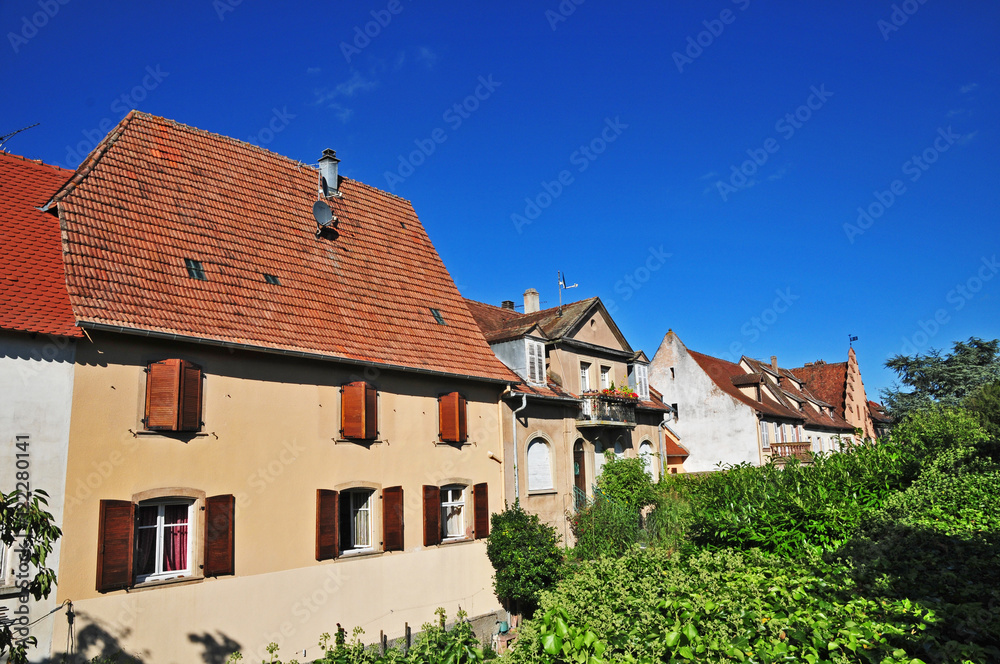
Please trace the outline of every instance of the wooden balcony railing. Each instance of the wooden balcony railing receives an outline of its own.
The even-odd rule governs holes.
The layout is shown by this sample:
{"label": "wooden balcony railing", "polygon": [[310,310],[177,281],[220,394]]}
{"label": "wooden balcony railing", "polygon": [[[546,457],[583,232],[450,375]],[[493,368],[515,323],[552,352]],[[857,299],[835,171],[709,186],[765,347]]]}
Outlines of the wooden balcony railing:
{"label": "wooden balcony railing", "polygon": [[802,461],[807,462],[812,460],[811,442],[800,442],[798,443],[776,443],[771,446],[771,458],[778,459],[797,458]]}

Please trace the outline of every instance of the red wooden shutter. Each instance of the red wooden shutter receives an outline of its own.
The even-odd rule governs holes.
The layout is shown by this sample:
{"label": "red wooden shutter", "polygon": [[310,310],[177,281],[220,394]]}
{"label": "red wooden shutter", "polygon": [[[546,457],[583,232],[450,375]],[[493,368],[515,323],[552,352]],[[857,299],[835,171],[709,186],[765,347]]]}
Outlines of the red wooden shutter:
{"label": "red wooden shutter", "polygon": [[145,422],[147,430],[159,430],[176,431],[178,426],[178,397],[180,389],[180,374],[179,370],[181,361],[177,359],[169,359],[149,364],[147,370]]}
{"label": "red wooden shutter", "polygon": [[204,573],[206,577],[234,574],[234,531],[235,499],[233,495],[220,495],[206,498],[205,505],[205,526]]}
{"label": "red wooden shutter", "polygon": [[97,591],[103,592],[130,587],[134,583],[132,570],[135,524],[135,505],[129,501],[111,500],[100,500],[97,565]]}
{"label": "red wooden shutter", "polygon": [[374,440],[377,436],[377,391],[371,386],[362,381],[358,381],[342,386],[342,437],[351,439]]}
{"label": "red wooden shutter", "polygon": [[473,491],[474,509],[474,525],[475,539],[481,539],[485,538],[489,535],[490,513],[488,495],[488,483],[475,484]]}
{"label": "red wooden shutter", "polygon": [[439,439],[444,442],[465,442],[467,438],[467,425],[466,400],[457,392],[452,392],[439,397]]}
{"label": "red wooden shutter", "polygon": [[404,551],[403,510],[403,489],[399,486],[385,488],[382,492],[383,526],[383,551]]}
{"label": "red wooden shutter", "polygon": [[432,546],[440,543],[441,539],[441,506],[440,487],[425,485],[423,491],[424,546]]}
{"label": "red wooden shutter", "polygon": [[316,504],[316,532],[315,555],[318,561],[337,558],[339,551],[338,532],[339,496],[338,491],[319,489],[317,493]]}
{"label": "red wooden shutter", "polygon": [[179,407],[180,419],[178,430],[183,431],[197,431],[201,430],[202,410],[202,371],[200,367],[188,361],[181,361],[181,370]]}

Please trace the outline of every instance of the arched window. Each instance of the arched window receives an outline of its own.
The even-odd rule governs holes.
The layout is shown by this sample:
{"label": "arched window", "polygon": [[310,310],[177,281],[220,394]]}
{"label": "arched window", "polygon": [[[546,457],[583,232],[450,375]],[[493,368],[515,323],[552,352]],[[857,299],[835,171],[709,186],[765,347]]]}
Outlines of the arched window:
{"label": "arched window", "polygon": [[654,478],[654,463],[653,448],[649,441],[643,441],[639,446],[639,457],[642,459],[645,471],[650,478]]}
{"label": "arched window", "polygon": [[550,449],[546,441],[540,438],[535,438],[529,444],[527,450],[527,463],[528,487],[529,491],[553,489]]}

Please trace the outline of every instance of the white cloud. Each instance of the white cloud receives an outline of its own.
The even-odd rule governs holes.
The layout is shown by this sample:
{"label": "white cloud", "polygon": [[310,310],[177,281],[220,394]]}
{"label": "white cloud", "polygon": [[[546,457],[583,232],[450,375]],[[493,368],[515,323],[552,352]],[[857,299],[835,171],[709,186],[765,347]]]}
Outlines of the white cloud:
{"label": "white cloud", "polygon": [[317,75],[321,73],[322,69],[318,67],[309,67],[305,72],[309,75]]}
{"label": "white cloud", "polygon": [[438,59],[438,56],[428,48],[423,46],[419,48],[417,59],[429,69],[433,68]]}
{"label": "white cloud", "polygon": [[960,88],[960,92],[963,94],[966,94],[978,88],[978,83],[973,82],[969,84],[965,85]]}
{"label": "white cloud", "polygon": [[957,141],[957,144],[962,145],[966,145],[970,143],[976,136],[979,133],[978,130],[967,134],[962,135]]}

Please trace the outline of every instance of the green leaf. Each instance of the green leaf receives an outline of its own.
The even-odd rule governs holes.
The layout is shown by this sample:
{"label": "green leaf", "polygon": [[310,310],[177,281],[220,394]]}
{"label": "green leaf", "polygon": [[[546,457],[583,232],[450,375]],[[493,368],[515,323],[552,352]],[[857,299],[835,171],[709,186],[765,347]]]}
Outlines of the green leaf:
{"label": "green leaf", "polygon": [[694,654],[692,650],[687,646],[683,646],[678,649],[678,653],[683,657],[687,659],[694,659]]}
{"label": "green leaf", "polygon": [[563,639],[555,634],[550,633],[542,636],[541,639],[543,647],[546,653],[550,655],[556,655],[561,651],[563,643]]}
{"label": "green leaf", "polygon": [[677,631],[673,631],[675,632],[670,632],[665,636],[664,641],[665,645],[670,648],[674,648],[680,641],[681,637],[681,633]]}

